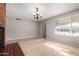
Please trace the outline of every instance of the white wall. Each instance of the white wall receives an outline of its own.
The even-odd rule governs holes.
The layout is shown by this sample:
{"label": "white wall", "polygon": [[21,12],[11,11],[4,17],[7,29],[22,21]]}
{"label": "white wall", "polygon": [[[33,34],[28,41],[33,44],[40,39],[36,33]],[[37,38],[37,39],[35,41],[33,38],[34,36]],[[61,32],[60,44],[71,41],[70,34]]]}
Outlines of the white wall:
{"label": "white wall", "polygon": [[40,21],[39,24],[39,36],[41,37],[45,37],[46,35],[46,21],[44,20],[42,21]]}
{"label": "white wall", "polygon": [[79,35],[78,37],[68,36],[62,35],[58,35],[54,34],[55,29],[56,25],[56,20],[61,17],[66,17],[70,15],[77,14],[79,14],[79,10],[78,10],[76,11],[75,11],[68,13],[57,16],[53,18],[51,18],[47,20],[46,21],[46,38],[49,40],[59,42],[63,44],[65,44],[70,45],[75,47],[79,47]]}
{"label": "white wall", "polygon": [[19,21],[13,18],[11,18],[7,17],[6,24],[6,40],[12,40],[19,39],[30,38],[34,38],[38,37],[38,23],[34,22],[36,21],[23,20],[19,20]]}

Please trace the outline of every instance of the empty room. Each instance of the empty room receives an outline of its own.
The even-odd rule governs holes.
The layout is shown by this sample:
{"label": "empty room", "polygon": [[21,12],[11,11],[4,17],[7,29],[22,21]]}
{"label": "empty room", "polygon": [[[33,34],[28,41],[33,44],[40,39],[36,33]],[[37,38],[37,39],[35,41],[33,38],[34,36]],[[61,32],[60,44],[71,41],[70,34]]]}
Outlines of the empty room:
{"label": "empty room", "polygon": [[79,3],[0,3],[0,56],[79,56]]}

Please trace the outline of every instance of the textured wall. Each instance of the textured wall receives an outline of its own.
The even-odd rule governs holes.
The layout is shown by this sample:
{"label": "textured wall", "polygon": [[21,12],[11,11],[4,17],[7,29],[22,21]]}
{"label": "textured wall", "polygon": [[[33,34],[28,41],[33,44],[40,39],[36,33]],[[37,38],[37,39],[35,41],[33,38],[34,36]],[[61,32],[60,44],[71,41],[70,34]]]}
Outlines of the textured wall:
{"label": "textured wall", "polygon": [[4,4],[0,3],[0,26],[4,26],[3,27],[5,26],[5,22],[6,14],[6,4]]}

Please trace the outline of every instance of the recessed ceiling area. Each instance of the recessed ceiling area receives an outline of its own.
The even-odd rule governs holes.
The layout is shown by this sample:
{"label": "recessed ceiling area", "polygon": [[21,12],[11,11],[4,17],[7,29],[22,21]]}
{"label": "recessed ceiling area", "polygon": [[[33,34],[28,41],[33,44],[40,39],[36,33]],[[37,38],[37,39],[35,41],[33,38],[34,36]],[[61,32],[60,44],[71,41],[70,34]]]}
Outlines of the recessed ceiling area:
{"label": "recessed ceiling area", "polygon": [[16,18],[14,19],[18,18],[28,20],[33,20],[33,13],[35,8],[39,8],[39,11],[42,15],[42,20],[45,19],[58,15],[64,13],[74,10],[79,8],[79,4],[77,3],[7,3],[6,6],[7,10],[6,8],[6,16],[10,18]]}

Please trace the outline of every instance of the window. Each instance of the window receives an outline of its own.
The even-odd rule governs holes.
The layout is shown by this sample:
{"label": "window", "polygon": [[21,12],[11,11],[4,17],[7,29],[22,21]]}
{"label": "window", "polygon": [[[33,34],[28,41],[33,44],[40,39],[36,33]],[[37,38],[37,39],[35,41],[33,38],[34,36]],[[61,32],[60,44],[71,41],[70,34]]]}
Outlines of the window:
{"label": "window", "polygon": [[74,15],[74,16],[62,18],[57,20],[57,22],[55,32],[57,34],[63,35],[74,36],[79,36],[79,15]]}

